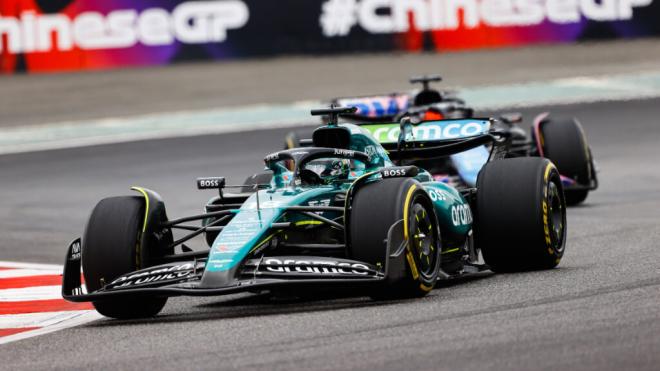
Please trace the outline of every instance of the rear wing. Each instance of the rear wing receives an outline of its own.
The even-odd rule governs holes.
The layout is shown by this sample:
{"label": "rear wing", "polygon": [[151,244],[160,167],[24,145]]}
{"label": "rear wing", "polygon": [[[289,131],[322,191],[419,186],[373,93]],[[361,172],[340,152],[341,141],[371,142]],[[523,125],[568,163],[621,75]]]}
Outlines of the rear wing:
{"label": "rear wing", "polygon": [[[407,123],[360,123],[360,128],[368,132],[388,151],[389,157],[393,160],[419,160],[436,158],[456,154],[483,145],[492,145],[490,159],[501,158],[508,151],[510,144],[510,136],[508,132],[493,130],[492,119],[447,119],[435,121],[425,121],[417,124]],[[300,139],[300,147],[313,147],[313,139]],[[408,131],[405,136],[401,136],[401,127]]]}
{"label": "rear wing", "polygon": [[407,93],[392,93],[392,94],[368,96],[346,97],[335,98],[331,103],[341,107],[356,107],[357,111],[352,114],[342,116],[346,118],[364,121],[382,121],[394,118],[398,114],[406,111],[410,105],[411,96]]}
{"label": "rear wing", "polygon": [[[433,142],[437,144],[446,141],[452,141],[484,135],[489,133],[491,128],[491,121],[488,119],[447,119],[449,120],[430,121],[426,121],[416,124],[411,124],[411,129],[404,139],[408,143],[424,143]],[[376,123],[360,125],[368,131],[383,145],[395,143],[396,144],[400,141],[401,128],[401,124],[397,123]]]}
{"label": "rear wing", "polygon": [[473,109],[465,106],[464,101],[458,97],[455,91],[446,90],[444,91],[431,91],[439,96],[431,101],[423,103],[425,99],[421,95],[428,94],[428,90],[415,93],[395,93],[384,95],[349,97],[343,97],[332,99],[331,104],[342,107],[357,107],[356,113],[341,115],[346,119],[354,123],[359,124],[373,122],[393,121],[397,116],[416,111],[423,111],[428,110],[431,106],[446,112],[460,111],[459,115],[444,114],[445,117],[472,117]]}
{"label": "rear wing", "polygon": [[507,132],[492,131],[492,121],[488,119],[449,119],[451,120],[428,121],[415,124],[409,122],[393,123],[364,124],[360,127],[370,132],[374,137],[389,153],[391,160],[421,160],[442,157],[466,151],[473,148],[484,145],[492,145],[490,159],[503,157],[506,153],[510,144],[509,136]]}

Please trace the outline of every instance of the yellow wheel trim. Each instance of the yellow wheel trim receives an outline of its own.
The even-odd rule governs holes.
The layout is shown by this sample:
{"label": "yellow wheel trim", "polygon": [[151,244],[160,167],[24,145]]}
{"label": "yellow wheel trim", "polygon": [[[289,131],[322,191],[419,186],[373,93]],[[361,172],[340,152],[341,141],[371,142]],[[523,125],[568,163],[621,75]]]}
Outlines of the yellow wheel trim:
{"label": "yellow wheel trim", "polygon": [[407,250],[406,257],[410,266],[413,279],[417,280],[419,278],[419,274],[413,255],[411,251],[410,246],[408,239],[408,222],[409,204],[412,196],[417,186],[413,184],[409,189],[405,198],[403,218],[404,222],[404,238],[407,243]]}

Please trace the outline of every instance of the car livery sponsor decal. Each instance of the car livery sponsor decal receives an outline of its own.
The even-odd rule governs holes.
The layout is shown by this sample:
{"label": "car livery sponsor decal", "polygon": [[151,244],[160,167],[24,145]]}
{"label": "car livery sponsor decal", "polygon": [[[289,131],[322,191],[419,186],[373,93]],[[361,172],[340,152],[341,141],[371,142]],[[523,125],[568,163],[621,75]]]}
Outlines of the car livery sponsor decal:
{"label": "car livery sponsor decal", "polygon": [[298,259],[282,257],[277,258],[265,258],[259,265],[260,269],[273,273],[291,273],[312,274],[327,275],[331,274],[336,275],[358,275],[362,276],[369,275],[369,271],[374,269],[362,263],[344,261],[321,258]]}
{"label": "car livery sponsor decal", "polygon": [[265,238],[273,223],[281,216],[283,208],[290,205],[305,205],[309,199],[316,199],[327,192],[328,188],[320,188],[305,191],[300,193],[286,195],[282,192],[272,193],[265,191],[258,192],[260,202],[257,210],[256,193],[251,195],[234,218],[224,227],[214,242],[210,252],[206,271],[225,271],[231,269],[244,259],[250,251],[253,248]]}
{"label": "car livery sponsor decal", "polygon": [[[369,157],[371,163],[384,165],[386,159],[389,160],[388,154],[382,146],[366,145],[363,150]],[[362,129],[360,130],[364,130],[363,134],[372,135],[366,130]]]}
{"label": "car livery sponsor decal", "polygon": [[73,243],[71,247],[71,253],[69,257],[69,260],[80,260],[81,258],[81,246],[80,239],[78,239]]}
{"label": "car livery sponsor decal", "polygon": [[473,221],[470,207],[466,204],[456,206],[452,206],[451,211],[452,221],[455,226],[465,225],[469,225]]}
{"label": "car livery sponsor decal", "polygon": [[334,154],[336,155],[350,157],[354,157],[355,155],[355,151],[351,150],[341,149],[334,149]]}
{"label": "car livery sponsor decal", "polygon": [[375,146],[371,145],[367,145],[366,147],[365,145],[364,151],[368,156],[372,158],[379,153],[377,148]]}
{"label": "car livery sponsor decal", "polygon": [[397,168],[385,169],[381,171],[381,173],[384,178],[395,177],[405,177],[407,173],[405,168],[399,167]]}
{"label": "car livery sponsor decal", "polygon": [[265,232],[269,224],[259,220],[259,213],[263,216],[279,214],[276,209],[266,208],[259,211],[253,210],[245,210],[238,214],[222,231],[216,240],[211,250],[207,270],[220,271],[229,269],[240,262],[250,248],[258,242],[259,236]]}
{"label": "car livery sponsor decal", "polygon": [[274,153],[267,155],[264,159],[265,162],[270,162],[274,161],[279,160],[279,153]]}
{"label": "car livery sponsor decal", "polygon": [[433,188],[428,188],[426,189],[432,201],[446,201],[447,198],[445,194],[440,190]]}
{"label": "car livery sponsor decal", "polygon": [[380,171],[380,173],[383,178],[406,177],[413,177],[419,174],[419,169],[415,166],[399,166],[395,167],[385,168]]}
{"label": "car livery sponsor decal", "polygon": [[311,200],[307,202],[308,206],[322,207],[326,207],[330,205],[331,201],[331,199],[327,198],[325,199]]}
{"label": "car livery sponsor decal", "polygon": [[180,279],[192,276],[194,269],[193,263],[184,263],[171,266],[165,266],[121,276],[113,281],[107,286],[110,288],[118,288],[145,284],[166,281],[177,281]]}
{"label": "car livery sponsor decal", "polygon": [[[490,122],[483,120],[466,119],[468,120],[448,120],[424,122],[418,125],[413,126],[412,131],[412,141],[428,141],[467,138],[479,135],[486,134],[490,128]],[[400,125],[395,123],[390,124],[384,124],[362,125],[381,143],[397,143],[400,131]]]}
{"label": "car livery sponsor decal", "polygon": [[255,201],[245,205],[244,208],[247,209],[257,209],[257,205],[260,209],[271,209],[280,207],[283,205],[281,201],[277,200],[271,200],[273,201],[266,200],[268,201],[263,201],[259,203]]}
{"label": "car livery sponsor decal", "polygon": [[213,259],[208,261],[208,264],[224,264],[229,263],[232,261],[229,259]]}

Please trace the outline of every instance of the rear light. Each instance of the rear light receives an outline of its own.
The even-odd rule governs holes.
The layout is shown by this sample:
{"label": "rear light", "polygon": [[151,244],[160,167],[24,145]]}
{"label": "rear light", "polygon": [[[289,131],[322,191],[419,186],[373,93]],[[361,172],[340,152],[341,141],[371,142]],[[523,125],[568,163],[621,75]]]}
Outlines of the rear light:
{"label": "rear light", "polygon": [[444,119],[444,116],[440,113],[432,111],[426,111],[423,118],[424,121],[431,121],[440,120]]}

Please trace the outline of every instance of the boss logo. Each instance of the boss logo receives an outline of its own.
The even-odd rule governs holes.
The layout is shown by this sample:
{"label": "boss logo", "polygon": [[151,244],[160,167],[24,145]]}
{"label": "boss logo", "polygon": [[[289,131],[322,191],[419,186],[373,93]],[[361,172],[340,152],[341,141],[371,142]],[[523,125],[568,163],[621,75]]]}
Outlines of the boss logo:
{"label": "boss logo", "polygon": [[388,177],[403,177],[407,174],[405,169],[401,168],[396,168],[392,169],[382,170],[382,176],[387,178]]}
{"label": "boss logo", "polygon": [[212,177],[208,178],[198,178],[197,181],[197,185],[198,189],[214,189],[223,188],[225,184],[225,178],[223,177]]}
{"label": "boss logo", "polygon": [[414,166],[406,166],[404,167],[395,167],[384,169],[380,172],[383,178],[402,177],[412,177],[416,176],[419,172],[418,168]]}

